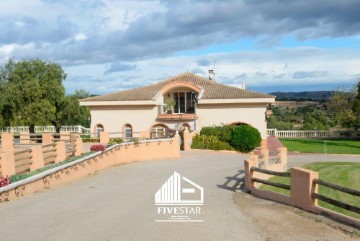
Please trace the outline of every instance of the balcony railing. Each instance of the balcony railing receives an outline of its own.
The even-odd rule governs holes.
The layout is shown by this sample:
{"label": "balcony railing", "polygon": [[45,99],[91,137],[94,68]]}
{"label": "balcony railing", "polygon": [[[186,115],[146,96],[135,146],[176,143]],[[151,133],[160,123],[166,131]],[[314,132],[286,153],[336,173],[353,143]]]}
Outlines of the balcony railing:
{"label": "balcony railing", "polygon": [[193,113],[167,113],[164,108],[163,106],[159,106],[158,112],[158,116],[157,119],[160,120],[187,120],[187,121],[196,119],[199,117]]}

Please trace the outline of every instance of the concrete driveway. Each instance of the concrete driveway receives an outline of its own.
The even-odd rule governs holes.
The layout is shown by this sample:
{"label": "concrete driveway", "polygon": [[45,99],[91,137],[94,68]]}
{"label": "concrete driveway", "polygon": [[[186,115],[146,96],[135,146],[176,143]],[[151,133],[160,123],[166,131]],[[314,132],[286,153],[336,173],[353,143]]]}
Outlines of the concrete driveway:
{"label": "concrete driveway", "polygon": [[[0,241],[21,240],[53,240],[70,240],[74,241],[101,240],[141,241],[146,240],[166,241],[173,240],[208,240],[214,241],[237,240],[270,240],[257,225],[254,219],[241,210],[241,201],[235,201],[237,195],[247,195],[233,192],[232,187],[240,183],[243,172],[243,160],[248,156],[231,153],[199,151],[182,152],[182,158],[175,160],[160,160],[136,162],[110,168],[71,184],[28,196],[20,200],[0,204]],[[194,223],[163,223],[155,222],[158,217],[154,203],[154,194],[171,175],[175,171],[190,179],[204,188],[204,204],[201,215],[204,222]]]}

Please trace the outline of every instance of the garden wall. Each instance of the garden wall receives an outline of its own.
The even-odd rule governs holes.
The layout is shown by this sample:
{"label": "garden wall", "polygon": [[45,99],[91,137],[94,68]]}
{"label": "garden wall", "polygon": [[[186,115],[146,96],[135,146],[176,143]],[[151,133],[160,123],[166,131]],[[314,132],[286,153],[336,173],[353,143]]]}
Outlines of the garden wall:
{"label": "garden wall", "polygon": [[0,189],[0,202],[18,199],[29,194],[41,191],[41,190],[72,182],[106,168],[112,166],[133,161],[139,161],[155,159],[159,159],[180,158],[179,144],[177,135],[175,137],[171,139],[149,140],[140,141],[137,143],[125,143],[112,146],[108,148],[103,152],[97,152],[81,159],[63,165],[36,175],[30,177],[24,180],[18,181]]}

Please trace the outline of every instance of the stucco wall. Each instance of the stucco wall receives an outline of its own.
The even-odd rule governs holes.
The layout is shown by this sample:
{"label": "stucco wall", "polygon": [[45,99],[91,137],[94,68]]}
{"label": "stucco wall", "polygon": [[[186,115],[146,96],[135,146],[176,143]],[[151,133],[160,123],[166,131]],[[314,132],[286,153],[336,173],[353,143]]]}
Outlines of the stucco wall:
{"label": "stucco wall", "polygon": [[[157,121],[156,119],[158,115],[158,106],[143,106],[131,106],[107,107],[105,106],[91,107],[91,124],[92,132],[97,124],[103,124],[105,131],[112,132],[120,132],[125,124],[131,124],[134,132],[149,130],[155,123],[162,123],[171,128],[177,128],[179,123],[188,123],[193,130],[194,128],[194,120],[182,121]],[[265,104],[199,104],[197,108],[197,114],[200,118],[196,121],[198,130],[204,126],[208,126],[224,124],[230,124],[236,122],[242,122],[251,125],[259,130],[263,139],[266,139],[266,128],[265,113],[266,109]]]}
{"label": "stucco wall", "polygon": [[105,130],[109,132],[118,132],[122,131],[122,127],[126,124],[131,124],[134,132],[148,130],[155,121],[158,114],[158,108],[155,106],[121,106],[117,107],[91,107],[91,130],[94,131],[94,127],[98,124],[102,124]]}
{"label": "stucco wall", "polygon": [[242,122],[250,125],[258,129],[262,137],[262,139],[266,139],[266,128],[267,128],[265,116],[266,107],[265,104],[208,104],[198,105],[197,109],[197,113],[200,117],[198,121],[200,127],[207,126],[225,124],[230,124],[236,122]]}

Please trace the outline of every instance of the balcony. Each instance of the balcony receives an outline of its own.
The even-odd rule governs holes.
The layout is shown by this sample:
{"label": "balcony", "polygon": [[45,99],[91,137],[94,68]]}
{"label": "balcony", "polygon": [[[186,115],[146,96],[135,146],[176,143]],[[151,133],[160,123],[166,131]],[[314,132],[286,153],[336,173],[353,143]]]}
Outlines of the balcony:
{"label": "balcony", "polygon": [[187,121],[191,121],[198,118],[197,114],[196,117],[191,109],[190,112],[184,113],[170,113],[172,114],[167,113],[165,107],[163,106],[159,106],[158,109],[158,113],[157,120],[172,120],[177,121],[182,120]]}

